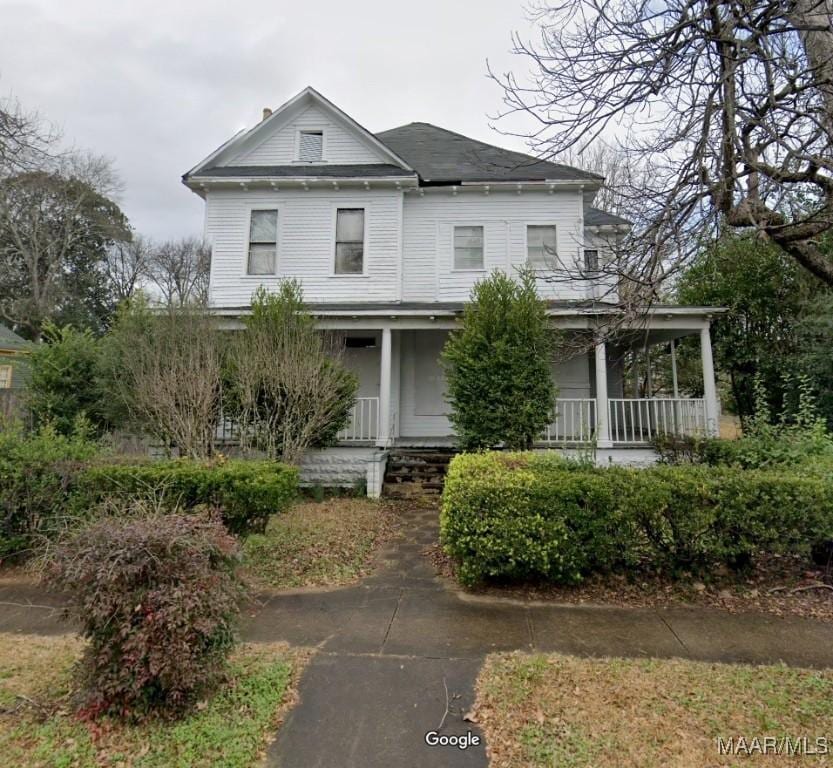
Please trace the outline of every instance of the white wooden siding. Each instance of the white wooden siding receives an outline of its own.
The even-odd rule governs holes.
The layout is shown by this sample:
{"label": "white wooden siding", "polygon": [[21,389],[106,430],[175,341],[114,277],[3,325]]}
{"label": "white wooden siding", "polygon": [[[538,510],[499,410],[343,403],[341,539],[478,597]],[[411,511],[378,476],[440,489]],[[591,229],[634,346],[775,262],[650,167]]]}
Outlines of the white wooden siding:
{"label": "white wooden siding", "polygon": [[244,149],[229,157],[224,165],[290,165],[298,161],[298,134],[300,130],[323,130],[323,162],[333,164],[374,164],[392,162],[376,149],[360,139],[354,129],[349,129],[316,105],[311,105],[290,120],[281,122],[255,145]]}
{"label": "white wooden siding", "polygon": [[[495,268],[509,272],[525,263],[527,257],[526,228],[528,224],[555,224],[557,228],[557,245],[559,257],[570,266],[576,265],[582,251],[581,222],[581,197],[575,192],[493,192],[489,195],[460,191],[456,196],[446,191],[419,196],[408,194],[404,202],[403,263],[402,290],[403,300],[420,301],[465,301],[474,283]],[[484,270],[454,270],[453,265],[453,226],[480,223],[484,228]],[[548,283],[542,280],[539,287],[542,297],[563,299],[584,298],[588,295],[588,286],[580,284]]]}
{"label": "white wooden siding", "polygon": [[[509,272],[526,262],[526,229],[529,224],[556,224],[559,256],[570,263],[583,262],[583,248],[597,240],[591,235],[580,238],[579,195],[573,192],[513,193],[430,193],[422,197],[393,190],[295,190],[240,190],[210,190],[206,195],[206,236],[213,245],[210,298],[219,307],[245,305],[258,284],[276,285],[279,277],[295,277],[302,281],[308,301],[352,302],[395,301],[466,301],[475,282],[497,267]],[[335,209],[339,207],[366,207],[365,275],[361,276],[334,276],[334,247]],[[249,277],[245,274],[250,210],[278,207],[278,276]],[[457,270],[453,269],[453,226],[469,224],[484,226],[484,268],[480,270]],[[542,297],[557,299],[581,299],[608,295],[604,289],[579,282],[538,282]]]}
{"label": "white wooden siding", "polygon": [[[223,307],[247,305],[257,286],[276,287],[280,278],[293,277],[301,280],[306,300],[310,302],[354,301],[361,302],[397,301],[399,297],[399,286],[401,193],[395,191],[331,192],[311,190],[307,192],[232,191],[216,190],[206,194],[206,232],[212,247],[210,299],[214,306]],[[338,207],[365,207],[365,275],[334,275],[335,212]],[[254,208],[278,208],[278,271],[276,276],[246,276],[246,266],[250,211]]]}
{"label": "white wooden siding", "polygon": [[[399,413],[399,435],[406,437],[438,437],[450,435],[453,431],[448,418],[449,406],[445,399],[445,376],[439,360],[440,352],[448,336],[447,331],[402,331],[401,336],[401,383]],[[558,398],[582,398],[591,397],[591,372],[588,354],[582,353],[568,359],[558,358],[552,365],[553,379],[558,389]]]}

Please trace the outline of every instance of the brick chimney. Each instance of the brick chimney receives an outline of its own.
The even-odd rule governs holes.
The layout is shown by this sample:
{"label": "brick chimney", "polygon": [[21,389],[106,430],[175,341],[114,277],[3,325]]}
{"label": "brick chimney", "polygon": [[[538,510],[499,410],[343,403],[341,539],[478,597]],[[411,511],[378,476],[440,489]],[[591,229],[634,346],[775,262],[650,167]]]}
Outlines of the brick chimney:
{"label": "brick chimney", "polygon": [[264,107],[262,111],[262,120],[265,120],[272,115],[272,111],[269,107]]}

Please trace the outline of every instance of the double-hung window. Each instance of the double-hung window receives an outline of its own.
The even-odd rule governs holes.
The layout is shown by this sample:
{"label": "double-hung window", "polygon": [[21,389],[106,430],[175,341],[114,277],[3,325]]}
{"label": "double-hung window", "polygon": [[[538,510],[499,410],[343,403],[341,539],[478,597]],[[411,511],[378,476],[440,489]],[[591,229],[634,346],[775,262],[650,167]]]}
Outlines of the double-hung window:
{"label": "double-hung window", "polygon": [[247,264],[247,275],[274,275],[277,270],[277,226],[278,212],[275,208],[268,210],[251,210],[248,257]]}
{"label": "double-hung window", "polygon": [[335,275],[364,274],[364,243],[365,211],[361,208],[338,208],[336,214],[335,261]]}
{"label": "double-hung window", "polygon": [[9,365],[0,365],[0,389],[6,389],[11,388],[12,382],[13,368]]}
{"label": "double-hung window", "polygon": [[454,270],[478,270],[484,268],[484,230],[483,226],[454,226]]}
{"label": "double-hung window", "polygon": [[529,266],[538,269],[553,268],[556,260],[556,225],[528,225],[527,230],[527,262]]}

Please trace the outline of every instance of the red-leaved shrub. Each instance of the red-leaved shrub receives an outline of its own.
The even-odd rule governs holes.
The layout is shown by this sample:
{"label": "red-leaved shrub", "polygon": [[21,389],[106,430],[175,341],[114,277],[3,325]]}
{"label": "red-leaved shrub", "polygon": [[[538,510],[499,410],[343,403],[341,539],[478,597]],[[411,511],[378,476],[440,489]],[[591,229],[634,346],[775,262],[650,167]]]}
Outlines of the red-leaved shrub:
{"label": "red-leaved shrub", "polygon": [[234,642],[234,628],[244,590],[236,575],[239,553],[236,539],[227,532],[218,516],[174,513],[105,518],[71,533],[57,545],[44,569],[47,584],[68,594],[72,602],[67,615],[80,621],[89,644],[79,666],[85,696],[84,713],[91,717],[106,714],[137,718],[153,711],[175,713],[185,709],[199,694],[222,678],[227,656]]}

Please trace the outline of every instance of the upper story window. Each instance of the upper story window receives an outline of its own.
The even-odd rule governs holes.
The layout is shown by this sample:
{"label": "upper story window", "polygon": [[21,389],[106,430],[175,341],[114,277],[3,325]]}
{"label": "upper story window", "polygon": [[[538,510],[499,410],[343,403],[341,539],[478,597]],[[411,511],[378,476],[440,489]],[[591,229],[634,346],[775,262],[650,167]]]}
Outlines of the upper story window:
{"label": "upper story window", "polygon": [[276,273],[277,259],[277,226],[278,210],[273,209],[269,210],[251,210],[247,275],[271,275]]}
{"label": "upper story window", "polygon": [[323,158],[323,130],[301,130],[299,133],[299,146],[298,157],[299,161],[312,163],[317,162],[321,162]]}
{"label": "upper story window", "polygon": [[596,249],[584,249],[584,269],[588,272],[595,272],[599,271],[599,251]]}
{"label": "upper story window", "polygon": [[527,264],[534,268],[552,268],[555,262],[557,242],[555,225],[528,225],[527,230]]}
{"label": "upper story window", "polygon": [[339,208],[336,215],[335,274],[362,274],[364,270],[364,240],[365,210],[360,208]]}
{"label": "upper story window", "polygon": [[0,365],[0,389],[4,389],[11,388],[13,368],[9,365]]}
{"label": "upper story window", "polygon": [[484,250],[483,246],[484,238],[484,231],[483,226],[454,226],[454,269],[463,270],[484,269]]}

